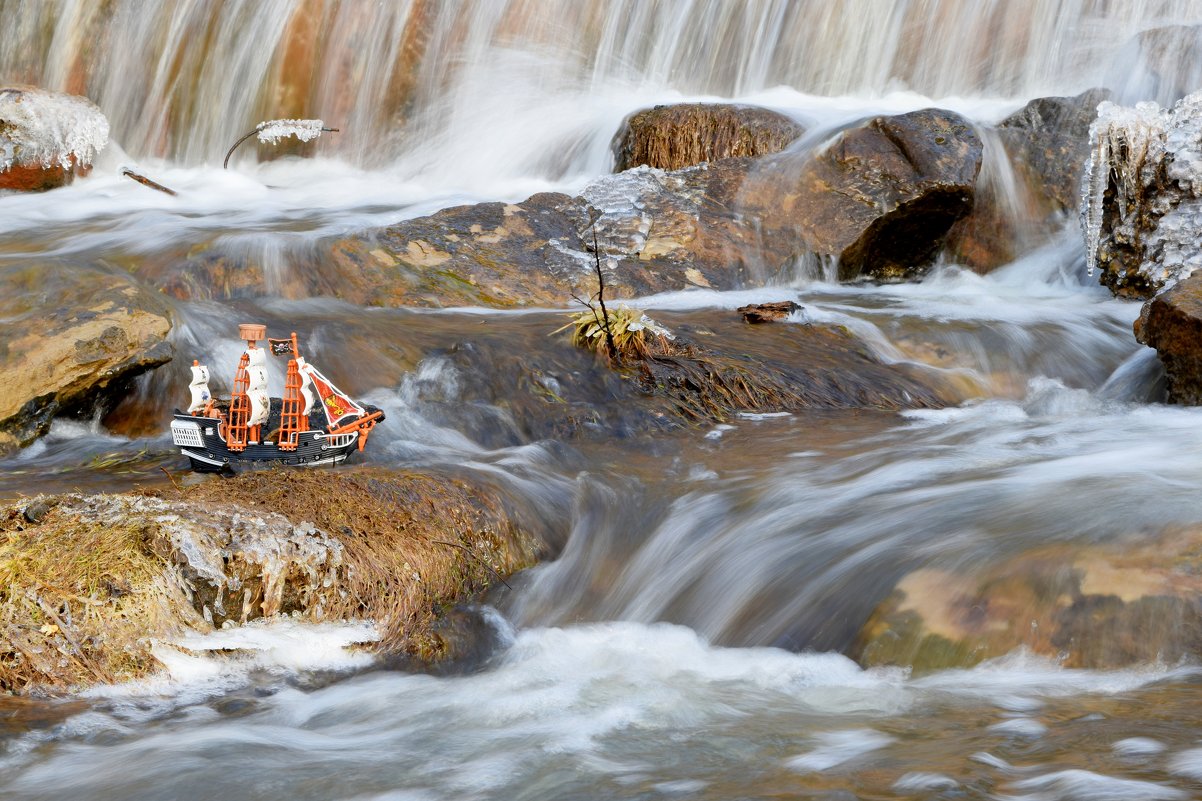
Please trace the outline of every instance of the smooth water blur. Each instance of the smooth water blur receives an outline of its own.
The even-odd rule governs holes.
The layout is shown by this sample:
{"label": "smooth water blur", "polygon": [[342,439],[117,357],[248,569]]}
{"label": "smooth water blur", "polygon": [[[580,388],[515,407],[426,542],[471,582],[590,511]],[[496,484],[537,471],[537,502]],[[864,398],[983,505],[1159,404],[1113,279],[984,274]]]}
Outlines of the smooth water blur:
{"label": "smooth water blur", "polygon": [[[60,270],[96,264],[163,285],[200,252],[264,266],[259,296],[227,303],[170,300],[176,361],[139,379],[115,410],[56,422],[48,436],[1,463],[0,497],[73,490],[117,491],[193,480],[166,434],[170,410],[186,400],[187,365],[200,358],[225,390],[240,352],[235,326],[250,319],[299,334],[306,355],[345,389],[388,412],[362,461],[470,477],[561,553],[481,601],[499,646],[488,662],[450,678],[392,672],[353,647],[374,637],[370,623],[311,628],[286,620],[155,646],[166,670],[143,683],[98,688],[72,700],[0,699],[0,797],[15,798],[295,797],[299,799],[822,798],[1169,799],[1202,798],[1201,685],[1195,665],[1139,664],[1127,670],[1075,671],[1022,652],[974,668],[912,677],[902,670],[862,670],[844,655],[873,608],[910,569],[979,567],[1043,543],[1115,543],[1165,526],[1202,524],[1202,410],[1164,406],[1160,363],[1131,337],[1139,305],[1115,300],[1088,279],[1074,220],[1037,220],[990,126],[1036,95],[1108,85],[1127,98],[1189,78],[1147,61],[1130,37],[1158,24],[1198,22],[1197,5],[1179,0],[1120,3],[1099,0],[784,2],[410,2],[0,0],[0,83],[27,82],[89,94],[113,121],[114,138],[89,178],[45,195],[0,195],[0,259]],[[578,192],[611,169],[610,139],[627,113],[662,101],[732,98],[776,108],[806,125],[805,149],[857,119],[939,105],[979,123],[986,148],[980,190],[1012,219],[1025,255],[985,278],[943,262],[917,285],[833,285],[803,262],[785,283],[739,292],[686,291],[638,300],[660,323],[762,349],[820,323],[847,327],[875,357],[927,376],[954,403],[947,409],[895,413],[873,410],[740,415],[721,424],[671,431],[648,426],[620,401],[620,379],[550,335],[566,309],[367,309],[294,292],[296,272],[322,258],[330,239],[477,200],[520,200],[539,190]],[[341,129],[308,150],[242,149],[227,172],[216,167],[231,142],[263,118],[316,116]],[[736,321],[740,304],[793,299],[805,309],[762,334]],[[171,198],[119,176],[127,165],[180,192]],[[562,401],[569,381],[591,399],[580,410]],[[600,414],[609,427],[574,420]]]}

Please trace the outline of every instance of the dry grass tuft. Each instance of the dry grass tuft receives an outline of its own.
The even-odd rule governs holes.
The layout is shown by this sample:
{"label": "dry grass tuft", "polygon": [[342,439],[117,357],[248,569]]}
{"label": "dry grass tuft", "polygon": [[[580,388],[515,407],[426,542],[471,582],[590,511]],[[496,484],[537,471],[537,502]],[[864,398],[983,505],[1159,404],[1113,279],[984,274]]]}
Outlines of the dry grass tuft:
{"label": "dry grass tuft", "polygon": [[0,521],[0,692],[15,692],[33,685],[61,688],[129,679],[145,673],[153,664],[144,639],[169,629],[180,616],[172,612],[171,594],[163,580],[165,561],[155,553],[151,530],[139,521],[117,526],[93,522],[82,522],[51,508],[37,524],[31,524],[17,507],[11,507]]}

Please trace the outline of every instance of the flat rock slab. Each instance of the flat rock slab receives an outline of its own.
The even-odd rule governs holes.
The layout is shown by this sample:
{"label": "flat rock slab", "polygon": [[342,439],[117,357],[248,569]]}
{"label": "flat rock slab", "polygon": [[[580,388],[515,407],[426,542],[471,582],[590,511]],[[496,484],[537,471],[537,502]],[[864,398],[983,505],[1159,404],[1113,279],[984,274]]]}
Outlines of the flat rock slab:
{"label": "flat rock slab", "polygon": [[122,273],[84,267],[40,264],[0,267],[0,450],[25,445],[46,432],[54,415],[104,403],[133,376],[171,360],[172,349],[166,338],[171,328],[170,309],[160,293],[147,289]]}
{"label": "flat rock slab", "polygon": [[1202,531],[1192,527],[1107,545],[1049,545],[986,564],[966,565],[954,570],[931,567],[915,570],[901,579],[892,594],[880,604],[862,631],[854,655],[864,666],[901,665],[922,671],[970,666],[1024,647],[1037,654],[1062,660],[1066,667],[1104,669],[1161,661],[1169,663],[1202,654],[1202,588],[1198,557]]}

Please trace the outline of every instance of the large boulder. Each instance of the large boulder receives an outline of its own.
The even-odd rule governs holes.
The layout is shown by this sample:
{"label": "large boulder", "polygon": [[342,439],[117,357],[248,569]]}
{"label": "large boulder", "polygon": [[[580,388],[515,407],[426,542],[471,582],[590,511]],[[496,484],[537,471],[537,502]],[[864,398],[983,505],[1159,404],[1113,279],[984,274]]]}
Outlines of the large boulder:
{"label": "large boulder", "polygon": [[640,166],[647,166],[664,170],[674,170],[731,157],[756,157],[781,151],[805,132],[801,125],[780,113],[757,107],[726,104],[690,103],[658,106],[637,112],[626,119],[613,140],[616,172]]}
{"label": "large boulder", "polygon": [[282,614],[311,621],[361,621],[366,644],[428,664],[455,657],[468,645],[443,638],[438,624],[446,606],[469,600],[498,579],[535,563],[546,548],[519,528],[486,490],[443,475],[346,469],[338,472],[266,471],[180,488],[172,494],[73,495],[30,498],[0,510],[0,693],[23,693],[39,688],[63,689],[141,677],[159,668],[159,661],[188,646],[187,637]]}
{"label": "large boulder", "polygon": [[784,200],[811,252],[837,261],[840,281],[860,278],[895,279],[918,275],[937,254],[951,225],[972,209],[976,179],[981,167],[982,143],[969,121],[954,113],[933,108],[896,116],[875,118],[841,133],[802,165],[796,192]]}
{"label": "large boulder", "polygon": [[1134,327],[1136,338],[1142,343],[1155,349],[1165,369],[1169,402],[1190,405],[1202,405],[1202,273],[1190,276],[1146,302]]}
{"label": "large boulder", "polygon": [[72,181],[77,174],[86,174],[95,156],[108,142],[109,125],[102,112],[86,98],[27,87],[0,87],[0,190],[40,191],[57,187]]}
{"label": "large boulder", "polygon": [[979,179],[972,212],[958,221],[948,234],[947,249],[954,260],[983,274],[988,272],[1051,240],[1062,228],[1065,215],[1075,216],[1079,210],[1081,178],[1089,156],[1088,133],[1099,103],[1109,98],[1107,90],[1093,89],[1074,97],[1050,97],[1034,99],[985,134],[986,158]]}
{"label": "large boulder", "polygon": [[94,269],[43,264],[0,267],[0,450],[27,444],[47,431],[54,415],[106,404],[134,375],[169,361],[173,352],[166,338],[171,328],[170,312],[163,296],[138,284],[125,274]]}
{"label": "large boulder", "polygon": [[1096,117],[1098,104],[1110,99],[1111,92],[1104,89],[1091,89],[1076,96],[1036,98],[998,124],[998,130],[1008,152],[1030,186],[1036,189],[1038,198],[1050,210],[1072,213],[1078,212],[1081,198],[1081,180],[1089,154],[1088,142],[1090,126]]}
{"label": "large boulder", "polygon": [[1112,668],[1164,660],[1169,663],[1202,654],[1202,584],[1198,556],[1202,541],[1202,530],[1194,528],[1169,532],[1150,540],[1100,546],[1051,545],[983,566],[963,566],[957,569],[923,568],[907,574],[862,629],[855,655],[864,666],[901,665],[926,670],[968,666],[1021,648],[1062,660],[1066,667]]}

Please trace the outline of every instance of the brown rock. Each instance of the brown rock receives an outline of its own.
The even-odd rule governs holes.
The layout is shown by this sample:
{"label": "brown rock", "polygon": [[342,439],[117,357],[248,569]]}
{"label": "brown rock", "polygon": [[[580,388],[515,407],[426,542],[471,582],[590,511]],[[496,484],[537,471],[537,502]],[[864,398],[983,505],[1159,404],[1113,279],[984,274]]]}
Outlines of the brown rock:
{"label": "brown rock", "polygon": [[1093,89],[1074,97],[1053,97],[1034,99],[985,135],[985,161],[979,178],[972,212],[954,224],[947,237],[947,251],[955,261],[984,274],[1049,241],[1063,226],[1063,215],[1078,212],[1081,176],[1088,159],[1088,128],[1095,117],[1097,104],[1109,98],[1108,90]]}
{"label": "brown rock", "polygon": [[[54,496],[0,508],[0,643],[0,694],[71,688],[142,677],[158,668],[157,658],[183,636],[285,614],[313,621],[372,621],[381,640],[365,644],[428,663],[455,657],[465,646],[440,635],[437,625],[446,607],[469,600],[499,578],[533,564],[547,552],[546,545],[519,528],[488,490],[437,474],[372,470],[332,472],[267,471],[181,488],[166,499],[153,493]],[[28,508],[45,506],[30,523]]]}
{"label": "brown rock", "polygon": [[744,321],[750,324],[757,324],[776,321],[786,318],[796,312],[801,311],[803,307],[792,301],[783,301],[760,304],[752,304],[740,307],[736,311],[743,316]]}
{"label": "brown rock", "polygon": [[855,655],[865,666],[904,665],[920,670],[967,666],[1025,647],[1038,654],[1062,659],[1068,667],[1111,668],[1160,660],[1170,662],[1202,653],[1202,578],[1198,568],[1202,529],[1170,531],[1150,541],[1118,543],[1106,546],[1060,545],[1037,549],[979,569],[950,571],[928,567],[906,575],[890,597],[878,607],[860,635]]}
{"label": "brown rock", "polygon": [[976,179],[981,166],[982,143],[969,122],[959,115],[934,108],[892,117],[878,117],[842,133],[802,164],[796,195],[786,201],[809,249],[820,256],[837,258],[839,280],[853,280],[862,276],[885,279],[905,278],[921,273],[937,253],[951,225],[971,210]]}
{"label": "brown rock", "polygon": [[1047,97],[1033,100],[999,124],[998,130],[1012,158],[1036,194],[1051,210],[1075,213],[1080,205],[1081,179],[1089,154],[1089,127],[1097,115],[1097,106],[1112,95],[1107,89],[1092,89],[1073,97]]}
{"label": "brown rock", "polygon": [[54,415],[102,402],[134,375],[171,360],[171,349],[166,340],[171,324],[167,305],[158,294],[143,288],[123,274],[39,264],[0,268],[0,449],[27,444],[47,431]]}
{"label": "brown rock", "polygon": [[635,113],[626,120],[613,141],[616,172],[643,165],[665,170],[674,170],[731,157],[756,157],[781,151],[805,131],[800,125],[786,116],[763,108],[725,104],[691,104],[662,105]]}
{"label": "brown rock", "polygon": [[1138,341],[1155,349],[1165,369],[1169,402],[1187,405],[1202,405],[1202,273],[1195,273],[1146,302],[1133,329]]}

